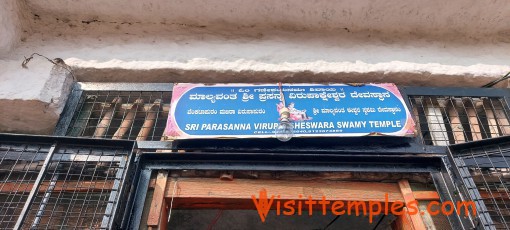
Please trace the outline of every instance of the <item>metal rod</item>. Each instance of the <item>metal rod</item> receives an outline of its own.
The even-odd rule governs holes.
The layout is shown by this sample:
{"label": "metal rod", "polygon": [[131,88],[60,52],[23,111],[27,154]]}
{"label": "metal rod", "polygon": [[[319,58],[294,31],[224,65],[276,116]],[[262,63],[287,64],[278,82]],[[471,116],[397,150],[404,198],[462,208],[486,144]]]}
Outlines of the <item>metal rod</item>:
{"label": "metal rod", "polygon": [[486,117],[487,115],[487,120],[489,127],[491,137],[499,137],[498,126],[496,118],[493,110],[491,104],[490,99],[483,99],[483,106],[485,111]]}
{"label": "metal rod", "polygon": [[458,108],[456,99],[453,98],[448,101],[451,103],[447,103],[446,108],[452,131],[455,142],[456,143],[462,143],[466,142],[466,139],[464,135],[465,132],[462,123],[459,112],[458,113],[457,106]]}
{"label": "metal rod", "polygon": [[507,114],[505,112],[505,103],[504,103],[500,101],[496,101],[496,103],[492,103],[493,108],[494,110],[494,114],[498,123],[503,135],[510,135],[510,124],[508,120]]}
{"label": "metal rod", "polygon": [[104,215],[101,224],[101,228],[107,229],[110,224],[114,209],[116,204],[117,198],[122,181],[121,181],[124,175],[124,170],[127,162],[125,158],[123,157],[121,161],[119,163],[119,167],[115,175],[114,183],[111,191],[110,194]]}
{"label": "metal rod", "polygon": [[473,140],[474,141],[483,139],[481,134],[481,130],[480,125],[477,114],[477,108],[476,110],[477,105],[476,104],[478,103],[474,102],[470,97],[469,99],[465,99],[464,102],[466,112],[471,129],[471,133]]}
{"label": "metal rod", "polygon": [[54,143],[51,147],[48,153],[40,171],[35,181],[31,191],[27,199],[19,216],[15,226],[14,229],[21,229],[22,226],[28,214],[29,210],[30,207],[40,186],[49,164],[52,158],[58,143]]}
{"label": "metal rod", "polygon": [[34,220],[32,224],[31,229],[35,228],[39,225],[40,221],[50,197],[56,185],[56,183],[58,179],[58,174],[55,174],[52,178],[50,182],[50,184],[44,195],[43,199],[40,205]]}
{"label": "metal rod", "polygon": [[448,138],[446,135],[446,128],[442,116],[441,109],[435,106],[430,96],[424,103],[426,116],[428,123],[431,137],[434,145],[445,146],[449,145]]}

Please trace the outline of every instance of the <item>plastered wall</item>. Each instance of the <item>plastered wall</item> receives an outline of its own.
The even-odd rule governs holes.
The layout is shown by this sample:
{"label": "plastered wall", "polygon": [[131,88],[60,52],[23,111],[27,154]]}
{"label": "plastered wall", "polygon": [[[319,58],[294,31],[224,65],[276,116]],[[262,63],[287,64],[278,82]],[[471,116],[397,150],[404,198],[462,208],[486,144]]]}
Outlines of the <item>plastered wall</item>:
{"label": "plastered wall", "polygon": [[[64,70],[54,70],[55,66],[43,58],[36,57],[29,62],[28,69],[20,67],[24,57],[36,52],[51,58],[62,58],[71,68],[79,81],[171,82],[351,82],[392,82],[402,85],[447,86],[462,86],[477,87],[503,75],[510,70],[510,21],[504,19],[510,17],[510,2],[504,1],[481,2],[451,1],[255,1],[165,1],[161,0],[141,1],[94,1],[35,0],[21,1],[7,0],[0,3],[0,132],[12,132],[50,134],[61,112],[70,86],[68,73]],[[503,82],[498,87],[506,87],[507,83]]]}

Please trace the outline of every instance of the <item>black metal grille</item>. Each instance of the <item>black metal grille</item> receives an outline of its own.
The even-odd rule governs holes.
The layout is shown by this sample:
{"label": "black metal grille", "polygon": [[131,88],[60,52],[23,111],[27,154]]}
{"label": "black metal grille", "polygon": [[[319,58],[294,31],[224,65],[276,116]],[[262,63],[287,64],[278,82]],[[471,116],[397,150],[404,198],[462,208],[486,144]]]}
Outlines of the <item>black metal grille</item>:
{"label": "black metal grille", "polygon": [[487,229],[510,229],[510,139],[507,137],[503,137],[469,144],[463,144],[450,147],[450,158],[453,163],[457,175],[462,182],[460,188],[466,198],[477,202],[478,221]]}
{"label": "black metal grille", "polygon": [[0,143],[0,157],[1,155],[0,165],[0,228],[11,229],[14,227],[19,216],[28,197],[34,183],[42,167],[44,161],[49,150],[49,146],[5,143]]}
{"label": "black metal grille", "polygon": [[55,228],[62,229],[73,228],[88,229],[107,228],[113,205],[117,200],[118,187],[123,178],[127,153],[116,149],[99,148],[64,146],[60,146],[53,156],[32,204],[24,227],[31,228]]}
{"label": "black metal grille", "polygon": [[171,92],[119,91],[84,91],[79,102],[75,112],[70,126],[67,131],[67,136],[75,136],[101,138],[106,138],[136,140],[146,140],[157,141],[161,140],[165,128],[171,97]]}
{"label": "black metal grille", "polygon": [[[36,137],[40,139],[52,139],[47,143],[35,144],[30,141],[30,136],[17,137],[19,140],[7,142],[1,138],[10,139],[10,135],[0,135],[0,179],[0,228],[45,229],[107,229],[111,227],[123,192],[129,187],[124,184],[129,164],[132,159],[131,154],[132,142],[120,143],[113,145],[106,145],[99,143],[95,140],[65,140],[43,137]],[[74,142],[87,142],[85,145]]]}
{"label": "black metal grille", "polygon": [[462,97],[422,96],[410,96],[409,98],[413,115],[415,119],[417,129],[422,138],[423,144],[432,145],[444,146],[502,136],[510,134],[510,124],[508,119],[510,111],[504,97]]}

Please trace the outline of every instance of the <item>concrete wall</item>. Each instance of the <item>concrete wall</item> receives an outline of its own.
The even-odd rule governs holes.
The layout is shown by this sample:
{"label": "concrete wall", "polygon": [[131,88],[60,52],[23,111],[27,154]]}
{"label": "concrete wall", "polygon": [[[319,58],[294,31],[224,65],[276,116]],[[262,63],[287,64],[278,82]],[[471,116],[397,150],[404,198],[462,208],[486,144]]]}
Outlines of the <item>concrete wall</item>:
{"label": "concrete wall", "polygon": [[[353,1],[250,1],[246,0],[226,1],[165,1],[161,0],[139,1],[56,0],[40,1],[34,0],[18,1],[10,0],[0,2],[0,28],[7,33],[0,33],[0,106],[16,112],[16,116],[4,109],[0,110],[0,131],[39,133],[50,134],[61,111],[69,85],[69,74],[56,70],[52,73],[54,66],[43,58],[35,57],[28,65],[28,69],[21,68],[22,58],[36,52],[51,58],[61,58],[71,67],[79,81],[180,82],[392,82],[403,85],[456,86],[477,87],[509,72],[510,46],[510,23],[507,19],[510,13],[510,1],[483,1],[467,2],[462,0],[442,1],[375,1],[371,0]],[[506,87],[506,82],[499,85]]]}
{"label": "concrete wall", "polygon": [[2,2],[2,6],[0,10],[0,29],[1,33],[0,38],[0,54],[8,52],[16,46],[20,40],[22,31],[22,10],[20,9],[23,2],[19,2],[15,0],[6,0]]}

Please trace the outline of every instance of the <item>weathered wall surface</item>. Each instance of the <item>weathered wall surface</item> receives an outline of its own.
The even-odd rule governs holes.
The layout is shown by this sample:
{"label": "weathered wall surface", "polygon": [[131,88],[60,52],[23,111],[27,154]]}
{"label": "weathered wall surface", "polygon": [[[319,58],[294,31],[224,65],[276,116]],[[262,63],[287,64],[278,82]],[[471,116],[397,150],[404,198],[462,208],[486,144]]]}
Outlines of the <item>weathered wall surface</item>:
{"label": "weathered wall surface", "polygon": [[[51,58],[61,58],[72,67],[79,81],[179,82],[394,82],[401,85],[466,86],[476,87],[503,75],[510,70],[510,21],[506,20],[510,13],[510,1],[468,2],[462,0],[442,1],[321,1],[250,1],[246,0],[226,1],[166,1],[160,0],[140,1],[56,0],[40,1],[32,0],[20,1],[8,0],[0,3],[0,113],[0,131],[39,133],[50,134],[64,104],[69,84],[69,74],[52,70],[54,66],[43,58],[35,57],[28,65],[28,69],[21,68],[22,58],[36,52]],[[499,86],[506,87],[506,82]]]}
{"label": "weathered wall surface", "polygon": [[8,52],[15,47],[20,40],[21,35],[22,31],[22,17],[20,8],[23,3],[15,0],[6,0],[1,3],[0,14],[0,29],[1,33],[0,38],[0,54]]}
{"label": "weathered wall surface", "polygon": [[247,0],[173,0],[169,1],[163,0],[130,1],[118,0],[103,1],[99,0],[84,0],[78,1],[56,0],[43,1],[35,0],[27,0],[34,14],[72,21],[99,21],[106,22],[183,24],[195,27],[212,27],[216,29],[235,28],[273,28],[298,31],[299,30],[347,30],[352,32],[367,31],[379,32],[401,37],[411,34],[443,37],[447,35],[462,37],[475,37],[486,40],[488,35],[505,35],[500,38],[510,35],[510,4],[505,0],[481,1],[449,0],[450,1],[436,0],[423,1],[419,0],[360,0],[356,1],[346,0],[331,1],[327,0],[282,0],[278,1],[268,0],[253,1]]}

